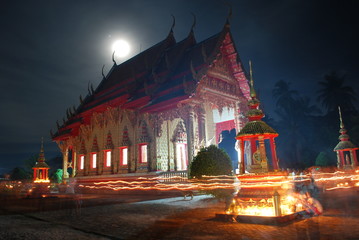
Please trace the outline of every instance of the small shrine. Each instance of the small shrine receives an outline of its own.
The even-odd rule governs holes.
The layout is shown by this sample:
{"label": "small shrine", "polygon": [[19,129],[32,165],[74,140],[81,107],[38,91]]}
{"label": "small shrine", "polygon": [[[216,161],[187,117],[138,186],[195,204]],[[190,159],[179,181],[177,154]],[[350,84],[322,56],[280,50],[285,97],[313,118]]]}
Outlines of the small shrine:
{"label": "small shrine", "polygon": [[337,153],[337,167],[343,169],[351,169],[357,166],[358,166],[357,154],[356,152],[359,148],[352,143],[349,139],[350,139],[346,129],[345,129],[343,121],[340,107],[338,107],[339,112],[340,124],[340,129],[339,133],[340,133],[339,139],[340,141],[333,150]]}
{"label": "small shrine", "polygon": [[[263,112],[259,108],[260,102],[257,97],[253,84],[252,70],[251,61],[250,64],[250,95],[251,99],[248,101],[249,111],[246,113],[249,120],[236,136],[239,145],[240,155],[240,174],[244,174],[246,171],[250,173],[264,173],[270,170],[277,170],[279,169],[274,138],[278,136],[277,132],[267,124],[261,120],[264,116]],[[267,154],[266,144],[270,146],[271,155]],[[271,167],[268,166],[268,155],[271,160]]]}
{"label": "small shrine", "polygon": [[37,161],[34,167],[33,168],[34,172],[33,173],[33,182],[36,183],[48,183],[50,182],[48,174],[48,171],[50,168],[46,162],[45,163],[44,149],[43,144],[43,140],[42,138],[40,153]]}

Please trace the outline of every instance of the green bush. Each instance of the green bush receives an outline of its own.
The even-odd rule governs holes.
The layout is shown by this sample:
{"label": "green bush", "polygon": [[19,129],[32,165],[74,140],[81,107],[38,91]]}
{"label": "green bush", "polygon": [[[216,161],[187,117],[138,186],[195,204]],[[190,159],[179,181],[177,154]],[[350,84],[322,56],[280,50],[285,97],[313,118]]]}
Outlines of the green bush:
{"label": "green bush", "polygon": [[203,148],[198,153],[194,158],[190,166],[190,177],[200,178],[204,175],[214,176],[215,175],[228,175],[232,173],[232,165],[231,160],[227,153],[224,150],[220,149],[214,145],[210,145],[209,147]]}

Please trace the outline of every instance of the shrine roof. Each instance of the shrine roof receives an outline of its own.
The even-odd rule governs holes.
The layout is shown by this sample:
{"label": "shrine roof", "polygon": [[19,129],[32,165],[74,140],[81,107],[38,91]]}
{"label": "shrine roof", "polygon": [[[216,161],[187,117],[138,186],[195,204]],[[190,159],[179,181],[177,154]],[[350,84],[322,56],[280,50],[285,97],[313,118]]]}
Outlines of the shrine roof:
{"label": "shrine roof", "polygon": [[346,151],[352,150],[359,149],[358,147],[354,145],[351,141],[340,141],[336,146],[334,149],[334,151],[343,151],[348,150]]}
{"label": "shrine roof", "polygon": [[44,162],[37,162],[33,168],[50,168],[48,164]]}
{"label": "shrine roof", "polygon": [[251,121],[246,124],[240,131],[237,135],[236,137],[237,139],[239,138],[264,135],[278,136],[278,133],[266,123],[264,121],[260,120],[256,121]]}

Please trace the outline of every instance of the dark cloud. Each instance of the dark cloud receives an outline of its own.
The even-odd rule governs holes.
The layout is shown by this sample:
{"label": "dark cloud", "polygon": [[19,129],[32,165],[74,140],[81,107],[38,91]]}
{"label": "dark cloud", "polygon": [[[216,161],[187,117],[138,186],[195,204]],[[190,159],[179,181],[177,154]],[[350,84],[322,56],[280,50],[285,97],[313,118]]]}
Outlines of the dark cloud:
{"label": "dark cloud", "polygon": [[[43,0],[27,1],[16,1],[4,0],[0,9],[0,28],[2,33],[0,39],[0,113],[0,166],[14,166],[38,151],[41,137],[45,137],[45,149],[50,157],[56,154],[56,145],[50,141],[49,130],[56,127],[56,120],[61,120],[65,114],[66,108],[79,104],[79,94],[86,95],[89,81],[95,86],[102,80],[101,71],[103,63],[107,72],[111,66],[111,45],[117,38],[127,38],[132,44],[132,56],[160,41],[167,35],[172,24],[171,13],[176,17],[175,36],[178,41],[186,37],[193,22],[192,12],[196,15],[197,23],[195,30],[196,39],[200,41],[220,31],[228,13],[228,8],[223,1],[196,0],[192,1],[175,0],[93,1],[47,1]],[[348,82],[358,90],[358,30],[358,1],[320,0],[314,1],[288,0],[260,0],[244,1],[231,1],[233,9],[231,28],[240,56],[246,67],[249,59],[253,59],[255,83],[266,111],[271,113],[274,105],[271,96],[271,90],[275,82],[281,79],[292,82],[292,86],[313,98],[317,88],[317,81],[321,80],[324,74],[334,70],[347,75]]]}

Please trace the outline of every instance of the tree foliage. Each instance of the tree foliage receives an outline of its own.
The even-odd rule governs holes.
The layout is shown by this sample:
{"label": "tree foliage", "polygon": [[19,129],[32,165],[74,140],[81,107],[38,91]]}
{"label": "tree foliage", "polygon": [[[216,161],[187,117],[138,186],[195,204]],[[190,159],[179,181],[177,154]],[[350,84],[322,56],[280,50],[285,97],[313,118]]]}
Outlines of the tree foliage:
{"label": "tree foliage", "polygon": [[51,179],[53,182],[60,183],[62,182],[63,170],[61,169],[57,169],[55,173],[52,174]]}
{"label": "tree foliage", "polygon": [[210,145],[209,147],[202,148],[194,158],[190,166],[190,177],[200,178],[204,175],[228,175],[232,173],[232,167],[231,160],[227,153],[221,149],[220,149],[214,145]]}
{"label": "tree foliage", "polygon": [[339,105],[344,111],[355,111],[354,103],[357,99],[356,100],[356,95],[352,87],[345,85],[345,75],[341,76],[337,75],[338,74],[334,71],[324,76],[324,80],[319,82],[321,88],[318,92],[318,99],[322,104],[328,111],[336,111]]}
{"label": "tree foliage", "polygon": [[324,167],[334,165],[332,159],[328,156],[326,152],[320,152],[315,161],[315,165],[318,166],[322,166]]}
{"label": "tree foliage", "polygon": [[15,167],[11,173],[10,178],[12,180],[22,180],[29,179],[30,177],[30,176],[24,169],[24,168],[19,167]]}

